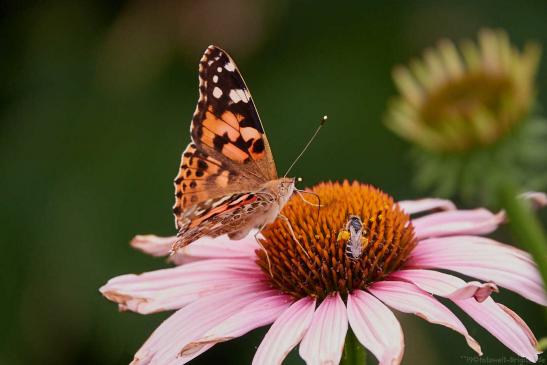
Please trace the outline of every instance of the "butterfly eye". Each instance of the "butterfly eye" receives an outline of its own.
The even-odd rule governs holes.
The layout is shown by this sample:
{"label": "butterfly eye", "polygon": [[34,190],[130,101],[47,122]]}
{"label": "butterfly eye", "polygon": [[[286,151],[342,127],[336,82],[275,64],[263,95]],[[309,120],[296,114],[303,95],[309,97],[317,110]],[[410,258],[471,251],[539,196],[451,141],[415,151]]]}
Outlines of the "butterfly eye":
{"label": "butterfly eye", "polygon": [[289,189],[291,185],[291,182],[283,181],[282,183],[281,181],[280,188],[283,192],[284,193],[286,193]]}

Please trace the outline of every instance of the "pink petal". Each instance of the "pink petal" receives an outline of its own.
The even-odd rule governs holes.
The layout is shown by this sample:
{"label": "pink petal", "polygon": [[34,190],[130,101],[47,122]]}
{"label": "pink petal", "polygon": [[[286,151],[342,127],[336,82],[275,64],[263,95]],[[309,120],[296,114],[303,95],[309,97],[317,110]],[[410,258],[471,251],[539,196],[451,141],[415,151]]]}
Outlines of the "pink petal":
{"label": "pink petal", "polygon": [[409,283],[394,281],[383,281],[375,283],[369,287],[369,291],[387,305],[405,313],[413,313],[429,322],[442,325],[456,331],[464,336],[469,346],[480,355],[482,355],[480,346],[474,338],[469,335],[466,329],[459,319],[447,308],[439,302],[431,295]]}
{"label": "pink petal", "polygon": [[165,237],[161,237],[154,235],[137,235],[131,240],[130,245],[135,248],[147,254],[154,256],[167,256],[170,252],[172,245],[176,240],[176,236]]}
{"label": "pink petal", "polygon": [[200,261],[173,268],[159,270],[138,275],[131,274],[119,276],[112,279],[100,289],[101,293],[110,300],[119,303],[120,310],[129,310],[144,314],[167,310],[178,309],[198,299],[215,293],[219,291],[263,280],[264,276],[252,259],[214,259],[216,260]]}
{"label": "pink petal", "polygon": [[520,195],[523,199],[529,200],[535,208],[540,208],[546,206],[547,206],[547,196],[545,193],[541,192],[527,192]]}
{"label": "pink petal", "polygon": [[485,298],[482,303],[470,297],[466,298],[457,298],[453,294],[467,285],[464,281],[456,277],[446,274],[438,272],[426,270],[402,270],[391,277],[400,277],[413,283],[420,288],[436,295],[448,297],[487,330],[513,351],[519,355],[525,357],[531,361],[537,361],[537,355],[535,351],[536,340],[529,328],[519,316],[504,306],[498,305],[489,297]]}
{"label": "pink petal", "polygon": [[419,239],[442,236],[472,234],[487,234],[492,232],[504,221],[505,217],[504,213],[494,214],[485,209],[478,209],[474,210],[460,210],[435,213],[422,217],[411,220],[415,230],[416,237]]}
{"label": "pink petal", "polygon": [[191,342],[182,349],[180,358],[181,364],[190,361],[213,346],[217,343],[227,341],[241,336],[254,329],[271,323],[291,305],[292,298],[283,294],[275,294],[274,296],[262,298],[244,307],[238,312],[226,320],[210,330],[203,336]]}
{"label": "pink petal", "polygon": [[454,271],[486,281],[490,281],[515,292],[533,301],[543,305],[547,305],[547,298],[541,277],[530,255],[523,251],[511,246],[505,245],[487,238],[474,236],[456,236],[440,238],[422,240],[412,252],[407,262],[407,267],[444,269]]}
{"label": "pink petal", "polygon": [[256,230],[252,230],[248,236],[240,240],[230,240],[227,235],[221,236],[213,239],[208,237],[202,238],[181,249],[170,259],[178,265],[185,263],[199,260],[215,258],[256,258],[255,250],[260,248],[254,237]]}
{"label": "pink petal", "polygon": [[311,325],[303,338],[299,348],[300,356],[305,360],[307,365],[314,364],[321,365],[334,364],[338,364],[341,358],[345,339],[348,327],[347,311],[343,301],[338,293],[325,298],[314,313],[313,319]]}
{"label": "pink petal", "polygon": [[433,294],[453,299],[464,299],[473,298],[479,302],[486,300],[492,292],[498,292],[497,286],[492,283],[482,283],[475,281],[467,283],[461,279],[451,275],[430,270],[416,269],[406,269],[397,271],[390,275],[390,279],[397,279],[413,283],[421,289]]}
{"label": "pink petal", "polygon": [[531,330],[526,323],[519,315],[509,308],[504,305],[500,303],[495,303],[499,306],[498,307],[505,311],[521,328],[527,336],[530,342],[535,349],[539,348],[538,347],[538,342],[536,338]]}
{"label": "pink petal", "polygon": [[[168,259],[179,265],[183,263],[206,259],[217,258],[240,258],[255,257],[254,251],[259,248],[254,237],[256,231],[252,231],[246,238],[237,241],[231,240],[226,236],[215,238],[205,237],[200,239],[181,249]],[[166,237],[160,237],[153,235],[136,235],[131,242],[131,246],[148,254],[155,256],[166,256],[171,254],[171,248],[177,238],[176,236]]]}
{"label": "pink petal", "polygon": [[537,341],[528,327],[518,315],[506,307],[496,303],[492,298],[488,298],[483,303],[479,303],[472,299],[458,300],[453,301],[478,323],[510,349],[518,355],[524,357],[532,362],[538,361],[538,353],[536,350]]}
{"label": "pink petal", "polygon": [[348,296],[347,307],[349,323],[358,340],[369,350],[374,354],[379,361],[379,365],[395,365],[400,363],[404,352],[404,341],[402,329],[398,321],[392,312],[388,308],[372,295],[360,290],[355,290]]}
{"label": "pink petal", "polygon": [[454,204],[449,200],[430,198],[425,198],[427,199],[413,200],[399,201],[398,203],[401,209],[405,211],[408,214],[413,214],[433,210],[455,210],[456,208]]}
{"label": "pink petal", "polygon": [[252,363],[254,365],[261,365],[265,364],[272,365],[280,365],[287,355],[300,341],[311,324],[315,309],[315,300],[307,297],[301,299],[294,303],[279,316],[268,331],[257,350]]}
{"label": "pink petal", "polygon": [[272,295],[272,291],[266,291],[262,285],[248,285],[237,288],[229,289],[206,297],[192,303],[176,312],[159,326],[136,354],[132,364],[136,365],[151,364],[158,365],[178,363],[177,359],[181,351],[190,342],[201,337],[208,331],[221,323],[245,306],[255,301]]}

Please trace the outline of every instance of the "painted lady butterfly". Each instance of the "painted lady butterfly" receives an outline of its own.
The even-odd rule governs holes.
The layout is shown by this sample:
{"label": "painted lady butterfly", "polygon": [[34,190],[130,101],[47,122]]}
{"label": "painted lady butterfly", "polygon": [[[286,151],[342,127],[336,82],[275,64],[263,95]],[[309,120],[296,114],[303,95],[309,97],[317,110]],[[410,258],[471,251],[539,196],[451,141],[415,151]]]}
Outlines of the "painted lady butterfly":
{"label": "painted lady butterfly", "polygon": [[173,252],[204,236],[216,237],[227,233],[231,239],[242,239],[253,229],[273,222],[295,189],[295,178],[278,177],[272,154],[262,125],[247,87],[233,60],[226,52],[215,46],[208,46],[199,64],[199,100],[192,121],[190,131],[192,140],[183,154],[179,172],[174,181],[176,201],[173,210],[179,238],[173,247]]}

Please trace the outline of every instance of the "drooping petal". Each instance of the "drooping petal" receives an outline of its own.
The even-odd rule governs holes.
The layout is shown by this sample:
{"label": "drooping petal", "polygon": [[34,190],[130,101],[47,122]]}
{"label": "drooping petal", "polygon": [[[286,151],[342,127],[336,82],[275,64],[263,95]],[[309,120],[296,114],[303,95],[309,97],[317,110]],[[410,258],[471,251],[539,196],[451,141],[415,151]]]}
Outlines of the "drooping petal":
{"label": "drooping petal", "polygon": [[434,238],[420,241],[409,257],[406,264],[407,267],[444,269],[454,271],[486,281],[493,282],[500,286],[516,292],[526,298],[543,305],[547,305],[547,298],[541,277],[534,262],[529,254],[512,246],[505,245],[491,239],[477,236],[452,236],[454,237]]}
{"label": "drooping petal", "polygon": [[427,199],[413,200],[399,201],[398,203],[401,208],[408,214],[413,214],[427,211],[436,210],[455,210],[456,206],[449,200],[430,198],[425,198]]}
{"label": "drooping petal", "polygon": [[[495,214],[483,208],[472,210],[453,210],[430,214],[426,216],[418,218],[412,220],[415,230],[417,239],[455,235],[479,235],[491,233],[502,223],[506,220],[506,215],[504,211]],[[547,205],[547,196],[543,193],[531,192],[520,195],[524,199],[530,200],[535,207],[541,207]]]}
{"label": "drooping petal", "polygon": [[291,304],[292,298],[286,295],[276,293],[272,296],[263,298],[249,304],[226,320],[210,330],[206,334],[201,337],[196,339],[184,347],[181,351],[179,360],[181,364],[186,363],[209,349],[217,343],[227,341],[241,336],[254,329],[271,323],[279,317]]}
{"label": "drooping petal", "polygon": [[101,293],[110,300],[118,303],[121,310],[129,310],[144,314],[167,310],[178,309],[198,299],[223,290],[263,280],[263,275],[251,259],[217,259],[216,260],[200,261],[177,267],[149,272],[138,275],[131,274],[119,276],[112,279],[100,289]]}
{"label": "drooping petal", "polygon": [[471,296],[466,297],[453,295],[467,286],[463,280],[447,274],[429,270],[402,270],[391,276],[400,278],[411,282],[420,288],[433,294],[450,298],[453,302],[461,308],[473,318],[477,322],[509,348],[517,354],[526,358],[531,361],[537,361],[537,355],[535,348],[537,341],[525,322],[515,313],[509,309],[501,305],[496,303],[488,296],[481,301],[476,300]]}
{"label": "drooping petal", "polygon": [[476,209],[474,210],[460,210],[435,213],[423,217],[417,218],[412,220],[417,238],[422,239],[431,237],[435,237],[455,235],[480,234],[487,234],[492,232],[504,221],[505,217],[504,213],[495,214],[485,209]]}
{"label": "drooping petal", "polygon": [[254,237],[256,230],[252,230],[246,237],[240,240],[230,240],[227,235],[218,237],[214,239],[204,237],[181,249],[170,259],[178,265],[199,260],[215,258],[244,258],[255,257],[255,250],[260,249]]}
{"label": "drooping petal", "polygon": [[438,295],[452,299],[464,299],[473,298],[479,302],[486,300],[492,292],[498,292],[497,286],[492,283],[481,283],[476,281],[466,282],[461,279],[451,275],[430,270],[416,269],[404,269],[391,274],[389,279],[395,279],[412,282],[421,289],[433,294]]}
{"label": "drooping petal", "polygon": [[521,318],[508,308],[495,302],[492,298],[487,298],[484,302],[479,303],[472,299],[458,300],[453,301],[478,323],[516,354],[525,358],[532,362],[537,362],[538,358],[538,353],[536,350],[537,341],[529,328]]}
{"label": "drooping petal", "polygon": [[315,300],[305,297],[294,303],[279,316],[268,331],[257,350],[252,363],[254,365],[280,365],[289,352],[299,343],[311,324],[315,309]]}
{"label": "drooping petal", "polygon": [[[255,255],[254,251],[259,247],[254,238],[255,229],[246,238],[237,241],[231,240],[226,236],[221,236],[216,238],[204,237],[181,249],[168,258],[176,264],[180,264],[199,260],[217,258],[247,258]],[[166,237],[161,237],[153,235],[136,235],[129,245],[145,253],[155,256],[167,256],[171,254],[171,249],[177,238],[176,236]]]}
{"label": "drooping petal", "polygon": [[347,311],[343,301],[338,293],[325,298],[314,313],[311,325],[303,338],[299,348],[300,356],[305,360],[307,365],[315,365],[338,364],[340,361],[348,326]]}
{"label": "drooping petal", "polygon": [[535,208],[540,208],[546,206],[547,206],[547,195],[543,192],[535,192],[531,191],[533,192],[527,192],[520,195],[521,198],[525,199],[530,201]]}
{"label": "drooping petal", "polygon": [[372,284],[368,290],[379,299],[390,307],[405,313],[412,313],[432,323],[439,324],[447,327],[456,331],[464,336],[468,345],[476,352],[480,355],[482,355],[480,346],[476,340],[470,336],[465,327],[457,317],[446,307],[434,298],[433,296],[410,283],[395,281],[383,281]]}
{"label": "drooping petal", "polygon": [[174,236],[166,237],[162,237],[154,235],[137,235],[131,240],[130,244],[132,247],[152,256],[165,256],[169,255],[172,246],[178,237]]}
{"label": "drooping petal", "polygon": [[264,290],[264,286],[253,284],[227,290],[200,299],[179,310],[161,324],[137,352],[131,365],[155,364],[153,365],[176,364],[181,351],[190,342],[201,337],[208,331],[221,323],[245,306],[255,301],[272,295],[272,291]]}
{"label": "drooping petal", "polygon": [[354,290],[348,297],[347,307],[349,324],[359,341],[376,356],[380,365],[396,365],[400,363],[404,352],[404,341],[402,329],[398,321],[391,310],[389,309],[375,297],[370,294],[360,290]]}

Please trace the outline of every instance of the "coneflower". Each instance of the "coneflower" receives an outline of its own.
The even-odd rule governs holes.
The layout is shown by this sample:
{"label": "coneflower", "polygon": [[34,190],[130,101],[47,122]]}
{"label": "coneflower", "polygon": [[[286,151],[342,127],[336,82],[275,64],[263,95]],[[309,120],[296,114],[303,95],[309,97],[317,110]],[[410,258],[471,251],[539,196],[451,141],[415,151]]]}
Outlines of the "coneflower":
{"label": "coneflower", "polygon": [[[473,351],[482,356],[481,347],[457,317],[435,297],[448,298],[516,354],[534,362],[538,359],[535,338],[524,322],[515,312],[493,300],[491,296],[501,286],[541,305],[547,305],[547,298],[539,275],[529,255],[518,249],[481,236],[494,231],[504,219],[503,211],[496,215],[485,209],[459,210],[449,201],[437,199],[396,202],[388,195],[368,184],[345,183],[320,183],[311,190],[322,198],[320,211],[294,196],[283,210],[294,231],[294,236],[281,219],[262,231],[261,245],[268,253],[271,264],[271,271],[265,254],[252,235],[241,241],[230,241],[226,238],[201,239],[170,258],[179,266],[137,275],[124,275],[112,279],[100,289],[107,298],[119,304],[120,308],[145,314],[160,311],[177,310],[172,316],[162,323],[137,352],[132,364],[185,364],[217,343],[241,336],[256,328],[273,323],[255,354],[253,364],[280,364],[289,352],[299,344],[299,353],[307,364],[336,364],[340,362],[349,325],[360,343],[375,355],[380,364],[399,364],[402,358],[404,347],[403,332],[391,309],[415,314],[432,323],[442,325],[461,334]],[[360,219],[363,245],[361,256],[353,257],[346,252],[346,241],[340,233],[346,226],[349,214]],[[155,256],[168,255],[175,237],[137,236],[131,245]],[[469,282],[435,269],[447,270],[482,280]],[[545,195],[529,195],[538,202],[545,201]],[[411,219],[409,215],[422,212],[422,217]]]}
{"label": "coneflower", "polygon": [[534,43],[527,43],[522,52],[512,46],[506,33],[500,30],[485,29],[479,32],[478,42],[465,41],[457,48],[451,40],[441,40],[436,48],[427,49],[422,58],[413,60],[406,66],[399,66],[394,69],[393,76],[400,95],[391,101],[386,117],[386,125],[400,136],[415,144],[414,158],[417,184],[423,189],[435,189],[434,194],[438,196],[448,196],[457,194],[469,201],[481,201],[488,204],[498,203],[497,186],[500,180],[511,180],[515,185],[524,189],[543,189],[547,183],[547,175],[542,167],[547,163],[547,122],[534,113],[536,92],[534,84],[540,57],[540,47]]}

